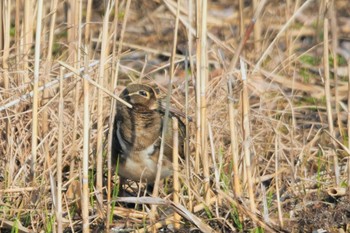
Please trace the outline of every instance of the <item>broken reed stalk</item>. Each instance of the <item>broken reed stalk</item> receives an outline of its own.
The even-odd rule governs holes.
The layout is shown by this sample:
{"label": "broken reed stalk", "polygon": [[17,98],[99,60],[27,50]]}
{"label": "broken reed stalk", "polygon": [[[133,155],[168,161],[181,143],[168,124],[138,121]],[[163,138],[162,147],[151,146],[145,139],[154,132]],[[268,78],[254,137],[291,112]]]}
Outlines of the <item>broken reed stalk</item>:
{"label": "broken reed stalk", "polygon": [[246,65],[242,59],[240,59],[243,88],[242,94],[243,120],[243,139],[244,161],[244,166],[248,184],[248,188],[250,207],[251,210],[254,214],[256,211],[256,207],[254,193],[254,185],[253,181],[254,179],[253,175],[254,173],[254,169],[251,163],[252,156],[250,151],[250,147],[252,143],[251,139],[252,141],[250,129],[249,108],[249,101],[247,85],[247,76]]}
{"label": "broken reed stalk", "polygon": [[59,123],[58,128],[58,139],[57,160],[56,164],[57,168],[57,175],[56,173],[57,181],[57,193],[56,210],[57,228],[57,232],[63,232],[62,219],[62,168],[63,146],[63,139],[64,117],[64,104],[63,87],[63,83],[64,69],[62,66],[60,69],[59,97],[59,110],[58,119]]}
{"label": "broken reed stalk", "polygon": [[[100,89],[98,89],[97,108],[97,147],[96,154],[97,152],[96,159],[96,186],[98,198],[95,200],[99,201],[98,206],[99,211],[101,218],[103,215],[103,197],[102,193],[103,181],[103,127],[104,129],[103,120],[103,91]],[[105,65],[107,58],[108,35],[108,29],[109,17],[111,10],[110,0],[108,2],[107,7],[104,14],[102,30],[102,35],[101,52],[99,70],[98,77],[98,81],[99,85],[104,86],[104,75]]]}
{"label": "broken reed stalk", "polygon": [[280,197],[279,186],[279,176],[277,170],[278,172],[279,166],[279,160],[281,144],[280,140],[280,136],[277,131],[276,133],[275,131],[275,177],[276,195],[277,202],[278,214],[279,220],[281,228],[283,228],[283,219],[282,215],[283,215],[281,207]]}
{"label": "broken reed stalk", "polygon": [[[178,139],[179,139],[178,125],[178,121],[176,117],[172,117],[173,126],[173,172],[174,170],[173,179],[173,187],[174,191],[173,194],[173,201],[175,204],[179,204],[179,193],[180,189],[179,176],[179,155],[178,151],[179,143]],[[174,227],[176,230],[180,229],[180,225],[181,217],[178,213],[174,213],[173,220],[174,218]]]}
{"label": "broken reed stalk", "polygon": [[[324,30],[323,36],[324,36],[323,52],[324,72],[324,84],[326,101],[327,115],[329,131],[332,136],[334,136],[334,129],[332,111],[331,99],[330,82],[329,58],[329,41],[328,37],[329,29],[329,21],[328,17],[329,4],[330,4],[328,0],[324,0],[324,7],[323,11],[324,17],[324,26],[323,30]],[[338,158],[337,153],[334,151],[332,152],[333,156],[333,161],[335,177],[335,181],[336,185],[339,185],[340,181],[340,174],[338,162]],[[333,140],[332,143],[334,143]]]}
{"label": "broken reed stalk", "polygon": [[[83,82],[84,104],[83,127],[83,144],[82,179],[82,197],[81,199],[83,227],[83,233],[89,233],[89,191],[88,182],[89,182],[88,178],[89,144],[89,130],[90,126],[89,121],[90,117],[89,110],[89,81],[84,78]],[[86,68],[84,75],[88,75],[88,64],[87,49],[85,46],[85,60],[84,65]]]}
{"label": "broken reed stalk", "polygon": [[35,47],[34,70],[33,90],[32,125],[32,152],[31,171],[32,181],[35,182],[36,174],[36,168],[37,150],[37,146],[38,140],[37,142],[38,134],[38,108],[39,96],[38,87],[39,79],[40,57],[40,50],[41,34],[42,20],[42,16],[43,0],[38,0],[38,6],[37,19],[36,32]]}
{"label": "broken reed stalk", "polygon": [[[172,87],[172,81],[175,74],[175,61],[178,33],[179,20],[180,8],[180,1],[178,0],[177,3],[177,11],[175,21],[174,35],[172,48],[172,52],[170,62],[170,74],[167,93],[166,102],[166,108],[163,120],[163,126],[167,126],[168,124],[169,112],[170,103],[170,99]],[[161,176],[162,163],[164,154],[164,147],[166,131],[167,127],[163,127],[162,132],[161,138],[161,142],[159,156],[157,166],[157,171],[153,190],[152,197],[158,197],[159,192],[160,174]],[[156,209],[156,205],[152,205],[151,208],[150,218],[151,222],[155,222],[156,213],[157,207]],[[156,228],[152,228],[152,232],[156,232]]]}
{"label": "broken reed stalk", "polygon": [[233,79],[229,78],[228,83],[228,106],[229,116],[230,132],[231,146],[231,150],[233,165],[233,188],[235,195],[236,198],[241,197],[242,193],[242,190],[240,181],[239,177],[242,177],[239,173],[239,157],[238,140],[238,136],[237,138],[238,132],[236,127],[237,117],[237,110],[235,110],[234,105],[232,86],[233,86],[232,80]]}
{"label": "broken reed stalk", "polygon": [[199,28],[196,30],[199,30],[200,56],[199,60],[200,66],[200,70],[196,73],[200,75],[199,76],[196,81],[196,85],[199,85],[200,95],[200,145],[196,145],[200,147],[200,155],[202,160],[204,185],[204,195],[205,203],[209,206],[210,198],[210,185],[209,178],[210,180],[209,165],[209,158],[207,148],[207,138],[208,133],[207,120],[207,105],[206,94],[208,74],[208,65],[207,42],[207,0],[202,0],[200,5],[198,7],[200,14]]}

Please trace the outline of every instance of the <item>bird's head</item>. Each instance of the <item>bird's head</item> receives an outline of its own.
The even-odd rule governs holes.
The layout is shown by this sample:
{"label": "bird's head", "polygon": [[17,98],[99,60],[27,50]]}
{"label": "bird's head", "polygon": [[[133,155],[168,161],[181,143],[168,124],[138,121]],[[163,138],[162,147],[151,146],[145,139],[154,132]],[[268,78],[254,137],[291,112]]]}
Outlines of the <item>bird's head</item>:
{"label": "bird's head", "polygon": [[159,105],[158,104],[157,95],[154,89],[150,86],[143,84],[129,84],[123,91],[120,95],[120,97],[128,102],[134,106],[140,106],[145,107],[151,110],[153,110],[157,109]]}

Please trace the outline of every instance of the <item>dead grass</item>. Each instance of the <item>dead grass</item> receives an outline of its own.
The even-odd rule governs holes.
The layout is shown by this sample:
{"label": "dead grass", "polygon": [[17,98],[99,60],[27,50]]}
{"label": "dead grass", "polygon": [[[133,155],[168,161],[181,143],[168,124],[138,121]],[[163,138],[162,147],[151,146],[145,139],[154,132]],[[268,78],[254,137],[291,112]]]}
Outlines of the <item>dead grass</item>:
{"label": "dead grass", "polygon": [[[0,57],[1,61],[0,72],[0,226],[1,232],[102,232],[107,228],[119,232],[123,231],[208,232],[309,232],[323,229],[329,232],[350,232],[350,200],[349,191],[350,175],[348,109],[350,66],[349,32],[350,14],[346,1],[239,1],[242,5],[228,1],[181,1],[179,10],[175,1],[105,1],[91,0],[42,1],[42,19],[37,23],[40,0],[2,0],[0,4]],[[129,82],[150,82],[158,85],[162,95],[167,97],[168,79],[172,80],[170,104],[189,118],[181,118],[187,122],[188,146],[185,161],[179,161],[179,173],[159,184],[153,196],[145,195],[145,188],[131,182],[126,188],[131,197],[118,197],[119,179],[111,174],[109,129],[113,122],[117,95]]]}

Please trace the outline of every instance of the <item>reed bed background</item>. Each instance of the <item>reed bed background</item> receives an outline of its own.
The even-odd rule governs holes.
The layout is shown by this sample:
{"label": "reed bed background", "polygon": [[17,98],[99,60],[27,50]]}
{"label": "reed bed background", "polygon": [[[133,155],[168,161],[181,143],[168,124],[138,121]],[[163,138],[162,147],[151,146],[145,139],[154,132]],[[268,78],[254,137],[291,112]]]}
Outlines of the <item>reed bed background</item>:
{"label": "reed bed background", "polygon": [[[323,229],[329,232],[350,232],[350,211],[349,106],[350,48],[349,35],[350,13],[347,0],[341,1],[262,1],[194,1],[68,0],[64,1],[2,0],[0,4],[0,130],[0,232],[118,232],[125,231],[160,232],[310,232]],[[110,158],[111,128],[116,105],[121,90],[130,82],[143,82],[157,85],[164,99],[185,115],[182,119],[186,124],[186,153],[184,161],[174,157],[175,175],[165,181],[157,180],[152,195],[144,194],[144,186],[130,182],[128,189],[132,196],[120,197],[119,178],[112,173]]]}

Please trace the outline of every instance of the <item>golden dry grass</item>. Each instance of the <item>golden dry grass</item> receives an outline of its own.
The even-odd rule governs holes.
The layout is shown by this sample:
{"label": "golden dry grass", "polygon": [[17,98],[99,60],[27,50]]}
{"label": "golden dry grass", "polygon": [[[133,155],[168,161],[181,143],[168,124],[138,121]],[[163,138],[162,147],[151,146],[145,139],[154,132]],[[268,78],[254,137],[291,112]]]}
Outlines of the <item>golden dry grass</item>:
{"label": "golden dry grass", "polygon": [[[235,1],[180,1],[129,1],[68,0],[64,1],[2,0],[0,4],[0,120],[0,232],[102,232],[108,229],[132,231],[199,232],[236,232],[240,231],[269,232],[309,232],[323,228],[330,232],[350,232],[350,202],[349,191],[350,175],[348,110],[350,65],[349,32],[350,14],[346,1]],[[172,107],[189,117],[181,119],[187,123],[188,134],[186,159],[179,161],[179,173],[165,182],[158,181],[152,196],[144,195],[144,187],[132,183],[128,189],[132,197],[119,197],[115,192],[120,181],[111,174],[109,131],[114,114],[117,95],[129,82],[146,82],[158,85],[165,100],[168,95]],[[171,96],[168,91],[168,80],[172,81]]]}

